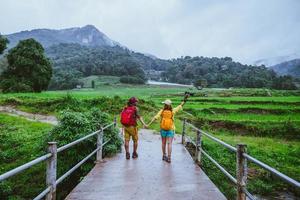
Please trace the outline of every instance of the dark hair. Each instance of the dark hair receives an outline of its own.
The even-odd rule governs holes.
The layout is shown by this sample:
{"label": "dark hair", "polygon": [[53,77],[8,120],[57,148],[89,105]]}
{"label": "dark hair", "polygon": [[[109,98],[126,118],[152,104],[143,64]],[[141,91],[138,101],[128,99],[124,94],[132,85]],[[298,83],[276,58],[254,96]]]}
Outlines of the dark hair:
{"label": "dark hair", "polygon": [[171,110],[172,112],[172,106],[170,105],[164,104],[164,106],[163,110]]}
{"label": "dark hair", "polygon": [[127,102],[127,106],[136,106],[136,103],[133,103]]}

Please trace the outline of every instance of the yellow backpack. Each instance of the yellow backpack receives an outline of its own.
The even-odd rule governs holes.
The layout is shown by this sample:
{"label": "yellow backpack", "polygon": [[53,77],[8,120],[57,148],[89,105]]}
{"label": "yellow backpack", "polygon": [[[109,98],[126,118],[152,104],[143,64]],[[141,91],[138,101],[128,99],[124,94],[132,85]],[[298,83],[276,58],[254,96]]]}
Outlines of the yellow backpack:
{"label": "yellow backpack", "polygon": [[162,114],[161,115],[161,119],[160,128],[164,130],[172,130],[173,128],[173,114],[171,110],[163,110]]}

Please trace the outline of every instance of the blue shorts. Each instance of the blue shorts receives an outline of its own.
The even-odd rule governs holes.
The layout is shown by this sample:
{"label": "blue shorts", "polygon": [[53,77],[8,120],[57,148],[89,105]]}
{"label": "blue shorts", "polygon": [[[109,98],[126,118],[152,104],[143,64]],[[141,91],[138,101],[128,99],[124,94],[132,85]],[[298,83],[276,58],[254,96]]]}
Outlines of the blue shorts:
{"label": "blue shorts", "polygon": [[160,134],[161,132],[161,137],[174,137],[174,131],[172,130],[165,130],[161,129]]}

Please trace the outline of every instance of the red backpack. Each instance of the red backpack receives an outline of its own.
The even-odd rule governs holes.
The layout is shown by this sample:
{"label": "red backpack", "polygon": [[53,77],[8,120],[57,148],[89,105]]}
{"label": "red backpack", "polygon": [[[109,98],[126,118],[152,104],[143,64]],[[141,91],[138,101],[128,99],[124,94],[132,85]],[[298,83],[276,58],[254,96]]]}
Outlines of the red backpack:
{"label": "red backpack", "polygon": [[127,126],[136,126],[137,122],[136,124],[136,107],[134,106],[128,106],[130,107],[125,107],[121,113],[121,121],[122,125]]}

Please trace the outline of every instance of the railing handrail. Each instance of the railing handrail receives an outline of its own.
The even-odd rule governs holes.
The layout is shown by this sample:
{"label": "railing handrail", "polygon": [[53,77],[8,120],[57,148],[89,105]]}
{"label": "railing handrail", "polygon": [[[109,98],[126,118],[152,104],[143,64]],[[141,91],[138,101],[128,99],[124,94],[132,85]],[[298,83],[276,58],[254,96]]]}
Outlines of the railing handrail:
{"label": "railing handrail", "polygon": [[[185,118],[183,122],[182,142],[184,145],[185,141],[185,137],[189,138],[191,141],[196,147],[196,152],[199,154],[198,150],[200,150],[200,155],[202,151],[202,153],[220,169],[231,181],[237,185],[240,185],[239,181],[235,178],[223,167],[206,152],[205,152],[201,146],[201,141],[196,143],[190,138],[191,137],[186,136],[186,125],[190,126],[190,127],[196,131],[197,131],[197,140],[201,140],[201,136],[202,134],[225,147],[231,151],[237,153],[237,156],[240,152],[242,154],[241,155],[245,160],[249,160],[275,175],[287,183],[292,185],[299,189],[300,187],[300,183],[297,181],[286,175],[257,159],[251,156],[245,152],[241,152],[236,148],[217,138],[188,122],[187,122]],[[255,199],[246,188],[243,184],[241,190],[243,191],[245,195],[251,199]],[[198,160],[197,160],[200,164],[202,162]],[[247,176],[247,172],[243,175]],[[197,155],[196,156],[201,158],[201,156]],[[245,184],[247,183],[242,183]]]}
{"label": "railing handrail", "polygon": [[192,124],[188,122],[185,122],[195,130],[196,130],[200,131],[203,134],[209,138],[222,145],[230,150],[234,152],[238,151],[237,150],[236,148],[224,142],[208,133],[207,133],[200,129],[196,127]]}
{"label": "railing handrail", "polygon": [[15,175],[33,166],[46,160],[52,156],[52,155],[53,154],[50,153],[46,154],[37,158],[22,165],[13,169],[12,169],[9,171],[1,175],[0,176],[0,181],[3,181],[10,177]]}
{"label": "railing handrail", "polygon": [[248,154],[244,153],[243,155],[249,160],[265,169],[266,170],[272,173],[286,182],[298,188],[300,188],[300,183],[286,175],[279,171],[275,169],[253,157]]}
{"label": "railing handrail", "polygon": [[[102,153],[102,149],[104,145],[108,143],[110,139],[103,143],[103,131],[112,126],[116,127],[116,117],[113,122],[107,125],[96,131],[76,140],[58,148],[55,152],[55,156],[58,153],[70,148],[71,147],[93,136],[98,135],[97,142],[97,148],[87,156],[68,171],[54,182],[56,185],[60,183],[73,172],[84,163],[92,156],[96,153],[97,153],[97,161],[101,161]],[[1,182],[17,174],[22,172],[27,169],[32,167],[37,164],[47,160],[53,156],[54,156],[54,153],[48,153],[46,154],[26,163],[0,175],[0,182]],[[49,194],[53,189],[52,187],[48,185],[48,187],[44,190],[37,196],[33,199],[36,200],[40,199],[42,198]],[[56,166],[55,168],[55,179],[56,177]],[[51,199],[55,199],[55,197],[51,197]],[[56,186],[55,186],[54,191],[55,193],[56,187]],[[56,159],[55,161],[55,166],[56,164]],[[56,147],[56,142],[55,145]]]}

